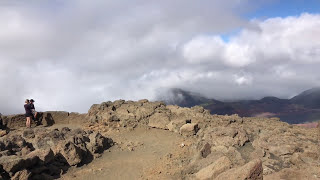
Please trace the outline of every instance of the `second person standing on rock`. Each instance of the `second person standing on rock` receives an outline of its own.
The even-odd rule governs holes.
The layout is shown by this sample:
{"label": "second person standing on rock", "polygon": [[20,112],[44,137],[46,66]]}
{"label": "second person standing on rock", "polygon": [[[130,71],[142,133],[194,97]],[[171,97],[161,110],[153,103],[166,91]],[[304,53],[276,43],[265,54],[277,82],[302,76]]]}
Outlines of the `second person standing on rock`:
{"label": "second person standing on rock", "polygon": [[30,99],[30,105],[33,116],[34,121],[35,120],[37,116],[37,113],[35,109],[34,102],[36,102],[32,99]]}
{"label": "second person standing on rock", "polygon": [[30,102],[27,98],[24,105],[25,111],[26,123],[26,127],[29,128],[31,128],[31,117],[33,116],[30,104]]}

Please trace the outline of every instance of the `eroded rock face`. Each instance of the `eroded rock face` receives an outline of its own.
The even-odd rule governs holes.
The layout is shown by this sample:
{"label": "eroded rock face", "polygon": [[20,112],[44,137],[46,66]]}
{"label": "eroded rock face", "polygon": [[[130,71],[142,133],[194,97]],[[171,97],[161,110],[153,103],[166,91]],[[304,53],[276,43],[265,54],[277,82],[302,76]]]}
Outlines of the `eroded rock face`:
{"label": "eroded rock face", "polygon": [[34,128],[36,129],[18,130],[0,138],[0,163],[2,171],[1,173],[3,178],[22,179],[51,179],[59,177],[61,173],[67,171],[68,168],[72,166],[77,166],[89,162],[99,154],[113,145],[112,140],[107,138],[96,132],[84,131],[80,129],[71,130],[68,128],[50,130],[43,128]]}

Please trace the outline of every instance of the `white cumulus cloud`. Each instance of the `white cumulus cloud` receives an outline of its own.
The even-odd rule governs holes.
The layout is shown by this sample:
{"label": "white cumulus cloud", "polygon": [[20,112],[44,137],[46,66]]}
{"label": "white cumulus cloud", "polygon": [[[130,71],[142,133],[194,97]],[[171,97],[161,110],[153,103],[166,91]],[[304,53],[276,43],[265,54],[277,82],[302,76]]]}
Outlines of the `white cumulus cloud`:
{"label": "white cumulus cloud", "polygon": [[[201,2],[188,0],[142,1],[138,0],[128,1],[65,1],[59,0],[35,2],[10,1],[0,2],[0,81],[2,85],[0,89],[0,111],[5,114],[24,112],[23,103],[26,98],[35,98],[37,110],[60,110],[86,112],[93,103],[99,103],[103,101],[119,99],[135,100],[144,98],[155,99],[158,90],[175,87],[197,92],[219,99],[228,99],[257,98],[267,95],[286,97],[319,84],[320,76],[318,69],[320,62],[320,14],[304,14],[292,17],[248,20],[241,18],[243,13],[256,4],[248,1],[218,0],[205,0]],[[239,33],[230,37],[227,42],[219,35],[240,28]]]}

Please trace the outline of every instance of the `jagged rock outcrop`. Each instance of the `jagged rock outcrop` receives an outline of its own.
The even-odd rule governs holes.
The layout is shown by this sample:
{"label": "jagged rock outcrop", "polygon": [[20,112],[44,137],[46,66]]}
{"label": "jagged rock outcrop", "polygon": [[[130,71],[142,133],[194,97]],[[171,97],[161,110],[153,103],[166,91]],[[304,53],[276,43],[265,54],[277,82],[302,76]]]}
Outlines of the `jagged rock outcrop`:
{"label": "jagged rock outcrop", "polygon": [[55,129],[51,130],[43,128],[34,128],[36,129],[17,130],[8,134],[0,139],[0,169],[2,178],[7,179],[11,177],[13,179],[51,179],[59,177],[62,172],[66,172],[69,167],[76,166],[90,162],[96,156],[113,145],[112,140],[107,138],[96,132],[84,131],[80,129],[72,130],[68,128],[62,128],[61,130]]}
{"label": "jagged rock outcrop", "polygon": [[130,101],[119,100],[114,102],[107,102],[100,104],[96,104],[92,106],[88,112],[87,117],[91,122],[96,122],[100,123],[103,122],[109,124],[117,124],[123,127],[135,127],[138,125],[147,125],[151,127],[162,129],[169,129],[170,131],[179,132],[181,127],[189,122],[190,123],[204,122],[210,115],[209,111],[203,109],[202,107],[198,106],[191,108],[183,108],[176,106],[167,106],[162,102],[150,102],[146,100],[141,100],[136,102]]}
{"label": "jagged rock outcrop", "polygon": [[[141,100],[137,102],[120,100],[113,102],[107,102],[100,104],[93,104],[88,112],[88,119],[92,122],[104,122],[108,123],[117,122],[123,127],[134,127],[139,124],[143,124],[147,125],[149,123],[149,119],[151,118],[150,125],[161,128],[165,128],[166,121],[170,122],[169,121],[164,114],[160,114],[161,112],[165,112],[165,104],[161,102],[154,102],[152,103],[146,100]],[[157,120],[158,120],[163,122],[157,122]],[[157,112],[159,116],[157,118]]]}
{"label": "jagged rock outcrop", "polygon": [[[133,128],[140,125],[168,130],[196,140],[192,146],[196,149],[195,157],[191,157],[189,161],[185,166],[181,173],[184,178],[193,178],[203,179],[215,177],[222,180],[226,177],[238,179],[262,179],[262,177],[274,174],[287,168],[306,168],[319,167],[320,161],[319,132],[316,128],[308,129],[301,127],[288,124],[280,121],[279,118],[243,118],[236,115],[226,116],[216,115],[212,115],[206,110],[198,106],[190,108],[183,108],[171,105],[167,106],[160,102],[149,102],[146,100],[136,102],[134,101],[119,101],[103,103],[99,105],[93,105],[89,111],[88,118],[93,122],[97,122],[103,124],[107,127],[126,127]],[[227,163],[226,157],[230,162],[224,167],[220,167],[214,163],[220,158]]]}

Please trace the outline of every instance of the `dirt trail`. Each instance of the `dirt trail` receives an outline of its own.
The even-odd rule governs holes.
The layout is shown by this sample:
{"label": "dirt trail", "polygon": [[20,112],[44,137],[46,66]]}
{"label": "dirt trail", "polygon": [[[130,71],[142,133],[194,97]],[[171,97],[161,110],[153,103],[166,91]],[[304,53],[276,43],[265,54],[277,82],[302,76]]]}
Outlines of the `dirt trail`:
{"label": "dirt trail", "polygon": [[162,172],[163,166],[166,165],[166,157],[170,156],[173,154],[179,154],[183,148],[186,150],[187,146],[181,148],[181,143],[184,143],[184,139],[179,135],[168,131],[156,129],[137,128],[132,131],[125,131],[109,133],[107,136],[113,139],[117,144],[103,153],[101,157],[96,159],[89,164],[79,168],[70,169],[67,174],[63,175],[60,179],[78,179],[83,180],[88,179],[92,180],[119,179],[147,179],[147,176],[156,174],[162,178],[169,179],[173,176],[168,172]]}

